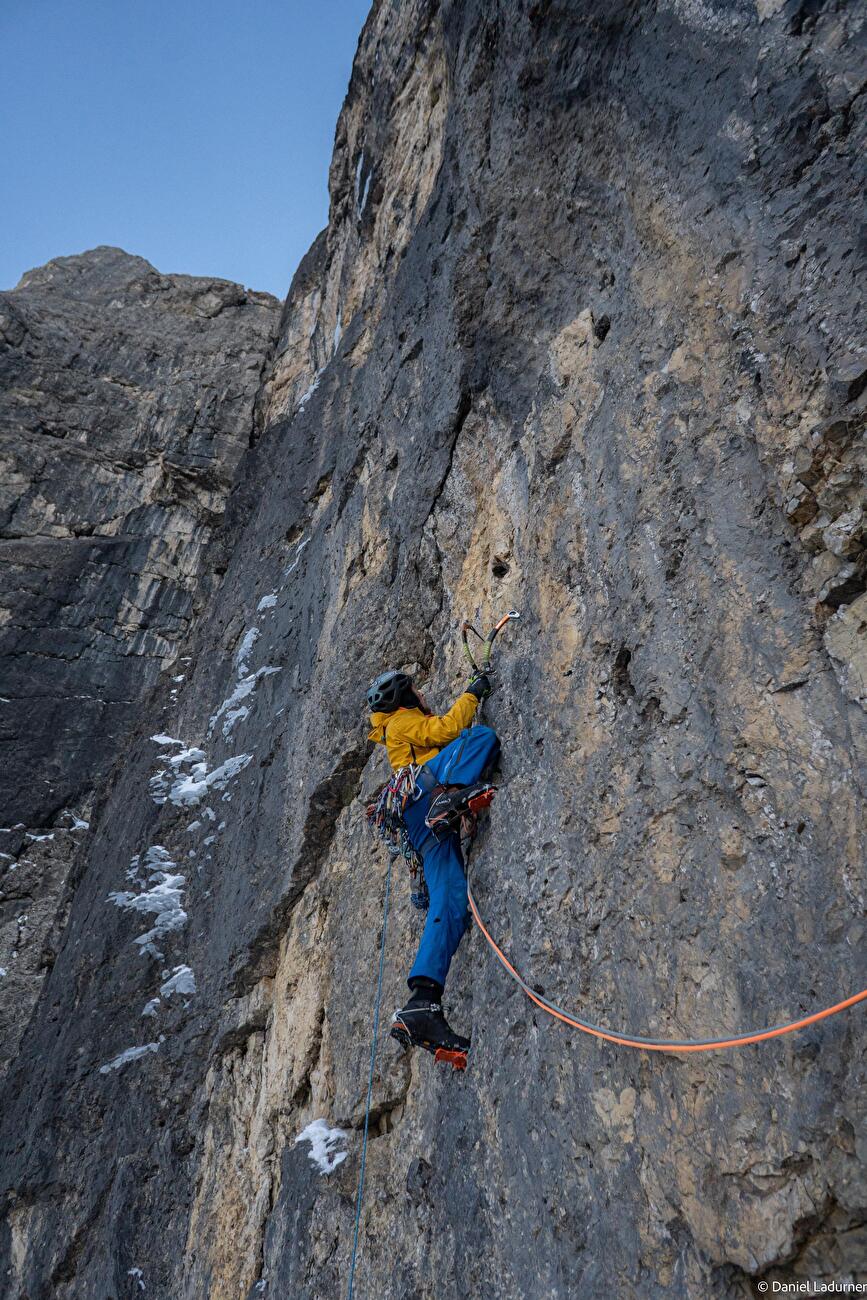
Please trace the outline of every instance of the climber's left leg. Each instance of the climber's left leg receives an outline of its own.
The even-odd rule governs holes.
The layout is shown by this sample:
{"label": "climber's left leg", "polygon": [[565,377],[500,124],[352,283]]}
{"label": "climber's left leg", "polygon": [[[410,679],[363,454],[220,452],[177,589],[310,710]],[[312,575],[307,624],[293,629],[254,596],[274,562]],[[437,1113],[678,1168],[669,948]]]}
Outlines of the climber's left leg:
{"label": "climber's left leg", "polygon": [[430,897],[426,922],[416,959],[408,977],[411,988],[418,977],[434,982],[442,989],[445,983],[451,961],[470,921],[464,863],[458,836],[452,833],[437,842],[430,833],[422,853],[425,877]]}

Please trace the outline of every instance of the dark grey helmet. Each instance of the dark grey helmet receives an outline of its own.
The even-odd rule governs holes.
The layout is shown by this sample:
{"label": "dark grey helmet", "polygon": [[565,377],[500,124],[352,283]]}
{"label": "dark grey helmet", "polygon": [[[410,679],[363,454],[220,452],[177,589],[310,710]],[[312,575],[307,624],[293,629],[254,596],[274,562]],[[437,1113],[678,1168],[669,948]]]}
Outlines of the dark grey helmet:
{"label": "dark grey helmet", "polygon": [[368,705],[371,712],[380,711],[392,711],[397,708],[406,691],[412,684],[412,679],[406,674],[398,670],[389,670],[380,675],[369,687],[366,696]]}

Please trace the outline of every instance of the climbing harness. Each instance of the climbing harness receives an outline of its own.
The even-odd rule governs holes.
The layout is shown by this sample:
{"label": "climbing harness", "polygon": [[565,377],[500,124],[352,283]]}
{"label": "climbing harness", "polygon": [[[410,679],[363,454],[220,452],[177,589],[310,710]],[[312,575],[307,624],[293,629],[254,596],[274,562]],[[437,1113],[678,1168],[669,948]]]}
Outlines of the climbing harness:
{"label": "climbing harness", "polygon": [[368,822],[385,844],[391,858],[402,856],[408,865],[411,883],[411,902],[419,910],[426,910],[429,905],[429,895],[423,872],[422,860],[411,843],[403,817],[406,805],[417,797],[418,766],[411,764],[397,770],[382,788],[375,802],[369,805],[367,811]]}
{"label": "climbing harness", "polygon": [[379,1023],[383,985],[384,961],[393,859],[390,854],[388,864],[385,886],[381,942],[380,947],[377,992],[375,1000],[371,1050],[363,1134],[363,1140],[357,1192],[352,1251],[349,1271],[348,1294],[347,1300],[352,1300],[357,1253],[365,1174],[369,1124],[379,1029]]}
{"label": "climbing harness", "polygon": [[451,787],[447,785],[435,788],[426,818],[424,823],[437,840],[445,839],[449,835],[460,831],[470,819],[475,820],[481,811],[491,805],[497,788],[489,782],[478,782],[469,787]]}
{"label": "climbing harness", "polygon": [[598,1038],[625,1047],[671,1053],[691,1053],[738,1047],[782,1036],[809,1026],[867,1000],[867,989],[802,1019],[758,1031],[736,1034],[724,1038],[704,1040],[659,1040],[610,1031],[598,1025],[569,1014],[534,990],[514,967],[492,937],[483,920],[469,884],[468,878],[468,899],[475,922],[505,970],[516,981],[528,998],[549,1015],[572,1027]]}

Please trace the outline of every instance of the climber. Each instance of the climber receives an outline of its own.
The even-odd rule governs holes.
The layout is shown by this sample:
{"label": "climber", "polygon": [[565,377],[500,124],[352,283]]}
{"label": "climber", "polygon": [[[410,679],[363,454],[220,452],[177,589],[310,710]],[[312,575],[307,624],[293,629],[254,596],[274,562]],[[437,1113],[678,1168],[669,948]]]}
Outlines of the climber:
{"label": "climber", "polygon": [[487,781],[499,754],[499,742],[493,729],[481,725],[469,726],[481,701],[491,692],[490,677],[478,671],[447,714],[433,715],[407,673],[389,670],[378,677],[366,692],[371,713],[369,739],[384,745],[395,772],[412,765],[414,787],[404,810],[404,822],[411,844],[422,860],[430,904],[418,953],[409,975],[410,1001],[392,1017],[390,1034],[406,1046],[421,1046],[450,1060],[468,1050],[470,1041],[451,1030],[444,1016],[441,1001],[449,965],[470,920],[464,862],[460,842],[461,818],[489,804],[494,790]]}

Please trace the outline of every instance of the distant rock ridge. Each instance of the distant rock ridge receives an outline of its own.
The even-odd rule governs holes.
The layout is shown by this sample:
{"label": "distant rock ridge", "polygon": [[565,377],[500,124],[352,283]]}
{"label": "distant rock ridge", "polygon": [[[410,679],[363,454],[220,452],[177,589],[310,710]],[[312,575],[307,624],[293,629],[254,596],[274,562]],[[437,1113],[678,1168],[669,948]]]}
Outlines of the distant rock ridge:
{"label": "distant rock ridge", "polygon": [[8,971],[0,988],[0,1067],[12,1055],[54,953],[53,930],[63,927],[65,885],[83,834],[73,823],[87,820],[151,690],[162,680],[175,695],[188,665],[180,661],[184,640],[214,585],[220,554],[214,547],[228,498],[254,433],[256,399],[278,327],[280,306],[274,298],[218,279],[160,275],[147,261],[114,248],[101,247],[78,256],[59,258],[26,274],[14,291],[0,294],[0,559],[0,826],[6,827],[0,857],[0,966]]}

